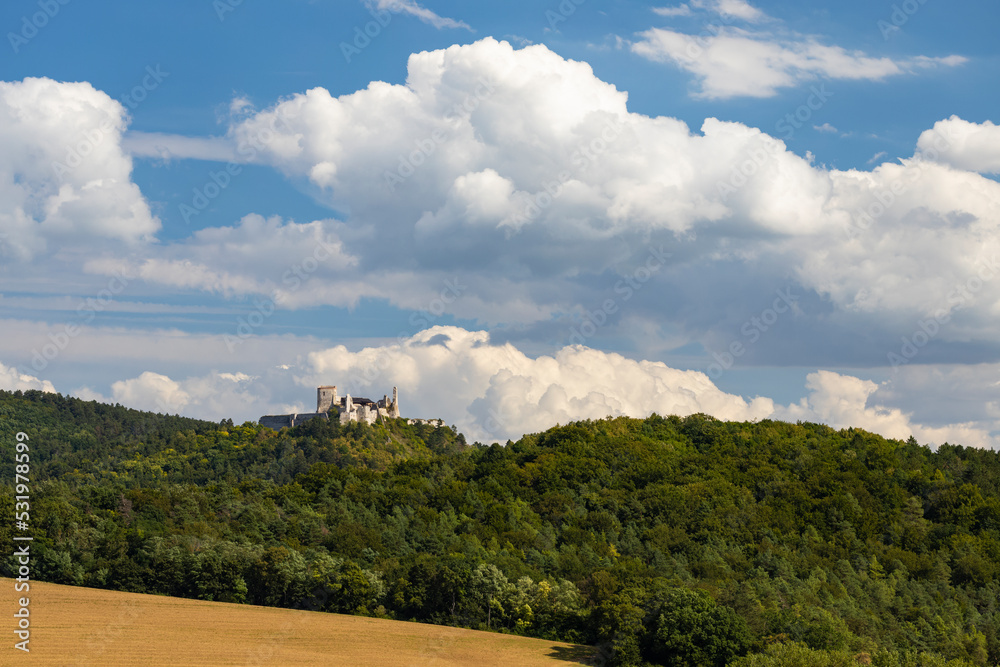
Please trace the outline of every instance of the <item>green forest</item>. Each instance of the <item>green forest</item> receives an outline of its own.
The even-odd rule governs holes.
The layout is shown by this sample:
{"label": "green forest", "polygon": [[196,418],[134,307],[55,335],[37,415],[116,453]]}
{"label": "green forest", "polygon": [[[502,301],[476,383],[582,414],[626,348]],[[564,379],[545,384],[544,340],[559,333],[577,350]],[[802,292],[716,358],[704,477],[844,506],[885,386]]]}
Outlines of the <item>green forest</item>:
{"label": "green forest", "polygon": [[[502,444],[469,443],[454,430],[391,420],[373,425],[316,420],[278,433],[255,424],[211,423],[32,391],[0,393],[0,447],[3,453],[0,541],[13,544],[15,433],[29,435],[33,578],[56,583],[220,601],[325,611],[457,626],[594,645],[601,665],[963,666],[1000,664],[1000,454],[945,444],[938,448],[810,423],[723,422],[704,415],[609,419],[568,424]],[[0,569],[5,577],[15,573],[14,559],[6,556]]]}

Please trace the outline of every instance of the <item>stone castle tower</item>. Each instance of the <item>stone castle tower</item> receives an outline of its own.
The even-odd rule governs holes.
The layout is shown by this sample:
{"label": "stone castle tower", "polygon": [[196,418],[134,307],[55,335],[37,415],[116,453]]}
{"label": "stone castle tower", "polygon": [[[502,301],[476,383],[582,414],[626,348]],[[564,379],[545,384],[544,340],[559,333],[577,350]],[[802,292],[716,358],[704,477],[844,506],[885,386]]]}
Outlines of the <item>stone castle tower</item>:
{"label": "stone castle tower", "polygon": [[340,422],[355,421],[366,421],[372,424],[379,415],[390,418],[398,418],[400,415],[398,399],[398,389],[393,386],[392,399],[391,403],[386,395],[379,401],[373,401],[363,398],[352,398],[350,394],[343,397],[339,396],[336,386],[319,386],[317,390],[317,414],[326,414],[334,407],[338,408]]}
{"label": "stone castle tower", "polygon": [[336,402],[339,405],[336,386],[322,386],[317,388],[317,413],[329,412]]}

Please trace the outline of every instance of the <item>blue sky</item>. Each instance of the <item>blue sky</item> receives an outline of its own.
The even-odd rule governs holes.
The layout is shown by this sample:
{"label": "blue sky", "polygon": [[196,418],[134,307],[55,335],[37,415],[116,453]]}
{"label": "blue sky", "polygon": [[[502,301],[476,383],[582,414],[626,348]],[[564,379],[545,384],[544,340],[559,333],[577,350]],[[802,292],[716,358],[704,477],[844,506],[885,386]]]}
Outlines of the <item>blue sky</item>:
{"label": "blue sky", "polygon": [[39,0],[0,7],[5,42],[0,51],[0,322],[0,388],[42,388],[212,419],[307,409],[315,384],[336,384],[351,393],[379,395],[398,385],[412,416],[443,417],[479,439],[502,439],[571,419],[703,411],[728,419],[799,419],[865,427],[895,437],[996,447],[1000,418],[997,384],[1000,282],[992,283],[1000,210],[1000,132],[996,128],[998,53],[992,34],[1000,9],[988,2],[842,2],[803,7],[800,3],[695,0],[685,3],[608,2],[494,3],[402,0],[136,3]]}

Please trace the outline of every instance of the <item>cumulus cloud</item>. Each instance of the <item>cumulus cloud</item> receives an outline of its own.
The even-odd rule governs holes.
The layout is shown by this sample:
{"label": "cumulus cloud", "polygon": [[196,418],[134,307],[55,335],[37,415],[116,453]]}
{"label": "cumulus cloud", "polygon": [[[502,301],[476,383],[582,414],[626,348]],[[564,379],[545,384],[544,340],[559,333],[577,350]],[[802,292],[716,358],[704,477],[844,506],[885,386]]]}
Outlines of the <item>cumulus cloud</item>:
{"label": "cumulus cloud", "polygon": [[112,386],[113,396],[116,401],[136,408],[164,412],[177,412],[186,407],[191,401],[191,396],[181,388],[180,384],[166,376],[151,372],[145,372],[137,378],[115,382]]}
{"label": "cumulus cloud", "polygon": [[492,343],[487,332],[472,332],[456,327],[436,327],[390,344],[353,351],[340,346],[309,355],[312,372],[298,378],[303,387],[337,383],[339,392],[365,396],[399,386],[404,415],[445,419],[476,439],[501,441],[569,421],[622,415],[644,417],[652,413],[685,415],[702,412],[721,419],[742,421],[767,418],[815,421],[841,428],[851,426],[865,428],[889,437],[904,439],[912,435],[925,443],[959,442],[972,446],[995,447],[995,440],[980,425],[950,424],[933,428],[914,423],[900,410],[866,405],[879,386],[872,382],[821,370],[808,376],[809,395],[799,403],[784,407],[763,396],[749,400],[721,391],[704,373],[673,369],[663,363],[631,360],[622,356],[578,346],[565,347],[554,354],[530,358],[510,344]]}
{"label": "cumulus cloud", "polygon": [[[111,383],[105,393],[87,386],[71,392],[81,398],[217,421],[228,418],[254,421],[262,415],[312,411],[315,385],[336,384],[342,393],[376,399],[398,387],[404,417],[441,418],[475,440],[500,442],[571,421],[623,415],[641,418],[653,413],[686,415],[701,412],[726,420],[782,419],[826,423],[836,428],[861,427],[892,438],[916,437],[920,443],[938,445],[944,442],[996,448],[1000,424],[1000,394],[996,380],[997,365],[955,367],[944,374],[927,366],[904,367],[898,376],[880,384],[835,372],[819,371],[808,375],[804,399],[784,406],[763,395],[749,399],[722,391],[706,374],[575,345],[561,348],[553,353],[530,356],[511,343],[492,340],[488,332],[440,325],[416,334],[354,350],[342,346],[324,347],[316,340],[303,340],[292,346],[285,337],[253,337],[238,356],[226,355],[223,336],[179,336],[174,345],[164,346],[160,335],[117,332],[112,343],[85,335],[73,353],[91,355],[123,379]],[[52,384],[0,365],[0,388],[54,390]],[[185,376],[176,357],[197,357]],[[202,369],[228,361],[225,368],[206,372]],[[125,353],[125,362],[107,346]]]}
{"label": "cumulus cloud", "polygon": [[0,362],[0,389],[8,391],[18,391],[37,390],[51,393],[55,393],[55,389],[52,383],[48,381],[43,381],[36,377],[19,372],[17,368],[9,367]]}
{"label": "cumulus cloud", "polygon": [[[270,406],[271,392],[266,382],[261,382],[261,377],[238,372],[232,373],[213,371],[207,374],[176,380],[159,373],[147,371],[136,377],[115,382],[111,386],[111,397],[106,397],[88,387],[80,388],[73,392],[78,398],[110,403],[119,403],[137,409],[167,414],[179,414],[214,421],[230,418],[256,420],[257,416],[267,411]],[[281,405],[280,408],[301,411],[297,406]]]}
{"label": "cumulus cloud", "polygon": [[[921,136],[915,156],[868,170],[827,170],[787,150],[781,123],[771,132],[709,117],[696,130],[675,119],[629,112],[626,93],[597,78],[588,64],[564,59],[541,45],[517,49],[491,39],[411,56],[405,86],[380,83],[339,98],[317,87],[258,112],[236,100],[237,116],[223,143],[174,142],[180,154],[227,159],[243,144],[255,147],[240,158],[276,167],[317,195],[340,218],[303,222],[254,215],[174,241],[155,242],[159,224],[131,179],[130,151],[152,153],[165,135],[123,137],[127,117],[121,106],[91,86],[32,79],[0,86],[0,251],[8,258],[45,257],[59,239],[59,253],[78,252],[89,276],[122,274],[176,291],[201,290],[233,299],[266,294],[276,307],[353,306],[362,298],[383,299],[403,308],[466,317],[545,341],[560,352],[535,358],[467,331],[439,331],[365,354],[395,354],[401,368],[413,368],[408,395],[448,395],[444,417],[485,435],[491,420],[543,429],[552,420],[656,411],[707,411],[730,419],[780,413],[766,398],[749,401],[720,391],[701,374],[563,344],[583,321],[597,331],[589,346],[614,337],[667,350],[701,342],[709,351],[727,349],[771,302],[775,288],[790,286],[802,307],[765,331],[740,363],[795,363],[818,367],[886,364],[886,353],[911,345],[917,363],[998,359],[996,314],[1000,311],[1000,183],[980,175],[997,170],[990,148],[995,126],[950,118]],[[137,364],[153,349],[176,365],[197,357],[202,368],[183,371],[141,368],[110,388],[112,398],[189,410],[275,405],[255,370],[230,367],[205,376],[205,354],[229,354],[222,340],[160,330],[142,338],[126,330],[76,337],[60,360],[107,358],[109,349]],[[951,422],[916,425],[902,404],[883,407],[890,390],[853,378],[816,376],[806,402],[787,409],[831,421],[853,417],[895,433],[909,428],[935,439]],[[885,62],[815,44],[813,74],[878,72]],[[5,322],[5,337],[17,337],[19,355],[50,340],[47,326],[22,336]],[[770,60],[764,43],[761,59],[779,75],[801,76],[795,60]],[[7,382],[44,387],[45,382],[7,369]],[[320,354],[315,377],[345,370]],[[367,362],[345,350],[346,372]],[[754,34],[729,31],[719,37],[760,41]],[[970,414],[970,442],[985,428]],[[37,265],[47,272],[63,265],[62,256]],[[587,365],[605,370],[607,381],[588,374]],[[450,385],[469,388],[469,394],[448,394]],[[445,367],[458,359],[464,376]]]}
{"label": "cumulus cloud", "polygon": [[[360,299],[381,299],[408,310],[450,314],[563,345],[581,321],[596,329],[593,347],[613,338],[660,351],[700,342],[709,352],[726,349],[779,288],[791,287],[800,299],[801,317],[787,318],[761,338],[742,361],[817,366],[880,365],[935,317],[933,341],[920,352],[919,363],[1000,359],[997,336],[1000,185],[946,156],[970,133],[970,124],[953,118],[922,135],[916,156],[866,170],[828,170],[790,152],[780,137],[790,128],[777,124],[773,135],[746,125],[709,118],[695,131],[677,119],[629,113],[626,94],[596,77],[588,64],[567,60],[541,45],[518,49],[488,38],[469,45],[412,55],[406,85],[379,83],[340,98],[318,87],[258,112],[237,104],[241,112],[225,137],[231,146],[253,145],[246,159],[276,167],[314,192],[340,219],[303,222],[249,215],[229,226],[202,229],[186,239],[151,244],[158,222],[152,217],[116,218],[102,191],[113,184],[114,204],[149,212],[129,176],[131,165],[121,145],[125,114],[119,104],[86,84],[60,84],[42,79],[3,85],[8,104],[0,141],[20,152],[1,154],[11,192],[1,238],[5,254],[37,252],[58,228],[63,253],[78,252],[89,277],[123,274],[176,291],[201,290],[230,298],[264,295],[278,308],[356,305]],[[80,178],[94,216],[45,217],[62,206],[46,170],[67,145],[51,138],[95,129],[110,116],[115,128],[66,179]],[[858,331],[865,331],[866,346],[843,344]],[[109,237],[125,241],[126,246],[93,249]],[[14,166],[40,176],[15,179]],[[47,278],[67,262],[46,264]]]}
{"label": "cumulus cloud", "polygon": [[45,78],[28,78],[19,82],[0,82],[0,231],[7,236],[0,249],[7,260],[26,260],[53,249],[88,240],[114,241],[133,244],[150,240],[160,227],[138,187],[131,181],[132,162],[120,145],[128,114],[120,103],[87,83],[61,83]]}
{"label": "cumulus cloud", "polygon": [[881,404],[901,409],[907,412],[920,415],[920,420],[928,425],[938,427],[954,422],[977,422],[983,429],[994,431],[1000,429],[1000,363],[972,363],[968,364],[913,364],[900,367],[891,375],[891,382],[880,385],[876,397]]}
{"label": "cumulus cloud", "polygon": [[310,354],[308,363],[313,372],[299,378],[304,387],[335,383],[341,393],[385,393],[393,386],[399,387],[403,415],[446,419],[474,438],[501,441],[572,420],[627,415],[712,413],[730,419],[764,418],[773,411],[773,403],[764,397],[750,401],[722,392],[702,373],[672,369],[662,363],[630,360],[622,356],[578,346],[567,347],[550,356],[528,357],[510,343],[491,344],[488,332],[472,332],[456,327],[437,326],[396,342],[352,352],[341,346]]}
{"label": "cumulus cloud", "polygon": [[[936,122],[933,128],[922,133],[917,144],[920,153],[926,158],[964,170],[982,173],[1000,174],[1000,127],[988,120],[980,124],[966,121],[955,115],[948,119]],[[945,145],[941,145],[939,139],[943,136],[949,138]]]}
{"label": "cumulus cloud", "polygon": [[[541,45],[521,49],[489,39],[410,56],[406,85],[374,84],[339,98],[318,87],[233,123],[227,138],[234,145],[253,146],[250,159],[279,169],[308,188],[343,219],[300,223],[249,216],[233,226],[200,231],[185,241],[151,246],[127,260],[103,253],[86,265],[91,272],[110,274],[124,266],[151,283],[234,296],[281,293],[280,307],[354,304],[362,298],[383,299],[404,309],[424,310],[443,301],[449,313],[492,326],[503,325],[565,343],[572,325],[612,300],[597,337],[623,337],[643,346],[650,333],[679,346],[694,342],[723,350],[776,289],[791,286],[800,295],[803,317],[768,334],[746,360],[829,366],[886,364],[887,355],[929,315],[947,318],[930,347],[954,361],[963,355],[961,341],[995,342],[1000,281],[982,280],[998,251],[1000,185],[987,177],[935,161],[922,148],[913,158],[879,165],[870,171],[826,169],[789,151],[781,139],[794,129],[783,120],[771,132],[709,117],[696,131],[677,119],[629,113],[626,94],[596,77],[588,64],[564,59]],[[283,279],[322,242],[331,246],[329,257],[315,267],[306,289],[290,289]],[[846,347],[841,341],[862,329],[871,344]],[[946,143],[948,122],[921,140]],[[653,255],[666,257],[649,276],[641,273]]]}
{"label": "cumulus cloud", "polygon": [[778,409],[773,416],[788,421],[798,420],[824,423],[837,428],[855,427],[871,431],[890,438],[903,439],[913,436],[921,443],[939,445],[947,442],[968,446],[988,448],[996,447],[998,441],[986,431],[974,424],[951,424],[940,427],[931,427],[913,423],[909,414],[905,414],[902,410],[878,405],[869,406],[869,397],[879,389],[879,385],[873,382],[828,371],[818,371],[809,375],[807,379],[808,396],[802,399],[800,403]]}
{"label": "cumulus cloud", "polygon": [[671,63],[695,75],[701,85],[695,97],[710,99],[723,99],[735,97],[773,97],[778,90],[821,78],[832,79],[879,81],[891,76],[913,73],[924,69],[943,66],[949,67],[963,64],[967,59],[957,56],[934,58],[925,56],[896,60],[886,57],[874,57],[857,50],[851,51],[839,46],[824,44],[814,37],[754,32],[732,27],[719,27],[710,35],[693,35],[662,28],[653,28],[639,34],[640,39],[630,46],[633,52],[652,61]]}

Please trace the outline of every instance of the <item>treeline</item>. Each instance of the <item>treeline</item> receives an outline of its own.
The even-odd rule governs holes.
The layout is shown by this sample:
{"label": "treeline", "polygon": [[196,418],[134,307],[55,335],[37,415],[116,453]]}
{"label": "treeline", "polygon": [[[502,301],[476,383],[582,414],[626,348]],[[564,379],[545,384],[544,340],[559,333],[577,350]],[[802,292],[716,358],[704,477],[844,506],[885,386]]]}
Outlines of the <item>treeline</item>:
{"label": "treeline", "polygon": [[[250,423],[238,426],[155,415],[36,392],[0,393],[0,446],[10,462],[17,430],[31,436],[35,575],[49,581],[205,599],[314,609],[494,630],[596,645],[607,665],[997,665],[1000,661],[1000,459],[997,452],[945,445],[934,451],[917,443],[888,440],[860,430],[778,422],[726,423],[704,416],[584,421],[525,437],[516,443],[469,446],[453,429],[391,421],[373,426],[315,421],[277,433]],[[0,502],[3,516],[13,517],[12,474],[7,474]],[[11,520],[0,522],[0,540],[10,540]]]}

